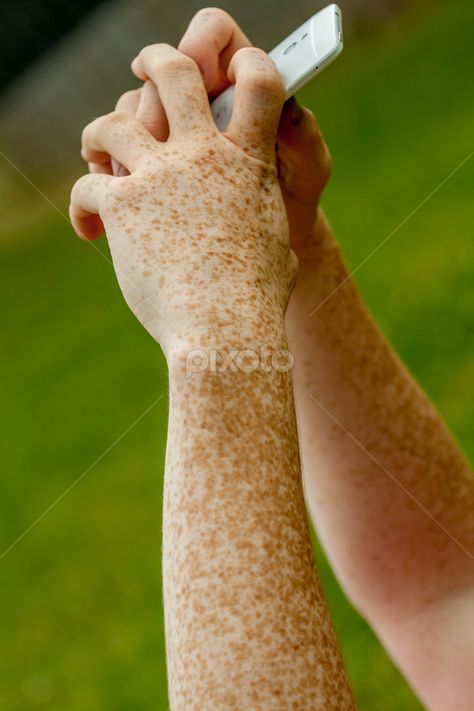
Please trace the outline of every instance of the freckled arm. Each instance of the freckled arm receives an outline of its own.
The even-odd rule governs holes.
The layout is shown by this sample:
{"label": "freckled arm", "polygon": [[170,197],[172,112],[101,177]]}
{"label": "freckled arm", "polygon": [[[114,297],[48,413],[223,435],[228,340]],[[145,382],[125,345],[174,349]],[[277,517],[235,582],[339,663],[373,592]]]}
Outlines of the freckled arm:
{"label": "freckled arm", "polygon": [[[293,102],[286,103],[278,131],[278,158],[280,185],[290,227],[291,245],[300,259],[300,279],[290,305],[288,324],[296,359],[296,394],[304,463],[304,478],[309,508],[335,568],[353,602],[362,611],[431,709],[464,711],[472,708],[473,637],[471,632],[473,608],[472,550],[473,485],[469,468],[438,415],[382,337],[354,289],[329,229],[320,214],[314,229],[316,205],[330,174],[331,159],[313,115]],[[180,44],[180,50],[197,62],[212,97],[229,86],[229,61],[249,42],[230,15],[216,8],[198,12]],[[170,685],[175,703],[180,706],[203,668],[202,685],[216,685],[203,659],[227,650],[214,668],[223,671],[234,638],[224,627],[216,639],[218,652],[208,655],[205,643],[197,649],[192,679],[187,679],[181,650],[185,647],[168,612],[169,656],[173,672]],[[157,95],[148,81],[137,107],[137,96],[128,98],[126,104],[159,140],[166,140],[168,125]],[[262,102],[252,97],[238,132],[247,136],[246,152],[255,153],[255,134],[249,130],[259,111],[268,136],[268,97]],[[186,604],[193,605],[199,631],[210,627],[187,588],[188,602],[182,602],[178,577],[165,585],[173,609],[188,618]],[[180,423],[179,413],[185,406],[184,390],[174,397],[172,380],[172,420],[169,459],[189,426],[189,415]],[[85,194],[76,218],[86,232],[95,236],[98,223],[87,216],[96,204]],[[170,515],[165,560],[171,561],[175,537],[180,555],[183,550],[181,523],[175,531]],[[234,186],[244,184],[239,170],[239,178],[229,190],[220,183],[215,193],[230,194],[230,214],[235,213]],[[248,560],[253,550],[242,545],[232,550],[231,560]],[[190,483],[224,480],[202,475],[191,466]],[[271,688],[267,665],[263,673],[262,700]],[[217,442],[207,440],[207,432],[201,439],[227,461]],[[141,65],[146,57],[133,64],[137,77],[148,78]],[[249,419],[254,426],[249,443],[266,420]],[[173,490],[174,465],[168,465],[168,492]],[[239,658],[230,678],[244,678]],[[208,535],[222,547],[222,528]],[[181,98],[177,107],[191,106],[189,97]],[[176,66],[171,66],[173,91],[176,83]],[[231,255],[230,262],[242,264],[241,255]],[[296,679],[300,679],[302,655],[298,660]],[[216,171],[223,176],[222,154]],[[245,695],[244,708],[255,708]],[[253,509],[244,506],[244,514],[251,516]],[[196,566],[202,562],[196,546]],[[221,606],[215,619],[222,623]],[[170,245],[160,251],[160,262]],[[170,300],[159,298],[160,308]],[[259,204],[266,199],[256,191]],[[180,263],[185,265],[180,244]],[[164,511],[172,512],[169,500]],[[238,224],[254,221],[251,216]],[[174,277],[174,283],[187,283]],[[236,703],[230,696],[227,705]],[[259,83],[260,92],[267,82]]]}
{"label": "freckled arm", "polygon": [[290,344],[295,357],[295,388],[307,503],[322,540],[337,573],[354,605],[365,615],[430,709],[469,711],[474,698],[474,644],[471,624],[474,616],[474,490],[472,474],[459,449],[435,409],[390,348],[370,316],[344,266],[341,256],[324,216],[319,212],[313,235],[299,255],[300,272],[287,314]]}
{"label": "freckled arm", "polygon": [[[270,58],[258,48],[241,48],[228,66],[228,80],[236,84],[233,116],[225,134],[216,131],[202,77],[195,62],[167,45],[145,46],[133,63],[135,72],[155,86],[169,123],[169,140],[158,143],[126,107],[94,120],[82,133],[83,157],[102,172],[81,177],[72,188],[70,212],[77,234],[92,240],[104,225],[120,288],[132,312],[162,347],[170,370],[170,413],[164,496],[163,560],[165,623],[171,711],[281,711],[289,709],[349,711],[354,705],[315,569],[303,497],[291,379],[288,369],[277,367],[280,351],[286,351],[284,317],[297,266],[289,245],[288,221],[279,186],[275,153],[276,134],[285,94],[282,80]],[[127,174],[110,175],[118,160]],[[219,358],[213,366],[213,351],[221,353],[225,367]],[[203,348],[209,360],[198,367]],[[268,363],[261,349],[278,359]]]}
{"label": "freckled arm", "polygon": [[[304,503],[290,372],[262,371],[210,373],[208,368],[185,378],[186,363],[194,349],[215,345],[228,352],[234,348],[258,351],[262,342],[271,353],[287,350],[281,317],[257,314],[253,304],[254,324],[234,324],[227,335],[221,328],[189,343],[170,356],[170,418],[165,483],[163,558],[166,634],[171,709],[206,710],[248,709],[265,711],[282,709],[353,709],[351,696],[337,644],[320,587],[313,557]],[[271,360],[262,362],[265,369]]]}

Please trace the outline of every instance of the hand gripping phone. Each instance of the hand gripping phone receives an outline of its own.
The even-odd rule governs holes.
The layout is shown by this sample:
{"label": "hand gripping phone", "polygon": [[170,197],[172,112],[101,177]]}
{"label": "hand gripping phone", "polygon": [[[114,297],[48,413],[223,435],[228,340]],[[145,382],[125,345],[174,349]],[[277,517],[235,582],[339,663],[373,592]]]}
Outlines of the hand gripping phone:
{"label": "hand gripping phone", "polygon": [[[283,78],[287,99],[293,95],[334,60],[341,52],[343,48],[342,15],[340,8],[335,4],[330,4],[313,16],[273,49],[269,54]],[[230,86],[211,103],[211,111],[218,129],[222,131],[228,126],[231,117],[234,91],[234,87]]]}

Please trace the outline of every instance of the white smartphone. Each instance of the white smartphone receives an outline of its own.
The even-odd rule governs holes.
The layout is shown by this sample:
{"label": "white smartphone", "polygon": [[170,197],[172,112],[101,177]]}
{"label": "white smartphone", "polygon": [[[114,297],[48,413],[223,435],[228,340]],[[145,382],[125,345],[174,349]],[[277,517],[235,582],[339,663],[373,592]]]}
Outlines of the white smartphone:
{"label": "white smartphone", "polygon": [[[293,95],[334,60],[341,52],[343,48],[342,14],[340,8],[335,4],[330,4],[313,16],[292,33],[269,53],[283,77],[287,99]],[[232,85],[216,98],[211,105],[211,110],[217,127],[222,131],[228,126],[231,117],[234,89]]]}

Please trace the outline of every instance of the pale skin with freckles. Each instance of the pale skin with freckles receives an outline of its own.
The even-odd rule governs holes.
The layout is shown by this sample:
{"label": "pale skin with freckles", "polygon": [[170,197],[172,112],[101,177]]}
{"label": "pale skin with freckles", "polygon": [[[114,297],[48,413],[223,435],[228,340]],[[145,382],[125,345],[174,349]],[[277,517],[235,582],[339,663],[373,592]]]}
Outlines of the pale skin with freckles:
{"label": "pale skin with freckles", "polygon": [[[169,140],[159,143],[138,120],[122,109],[92,122],[83,132],[83,158],[94,164],[95,174],[82,177],[72,189],[70,215],[79,235],[91,239],[104,223],[118,280],[130,308],[163,348],[170,372],[170,409],[164,492],[163,565],[166,640],[170,706],[173,711],[244,709],[330,709],[346,711],[355,707],[317,575],[304,504],[291,374],[274,369],[213,373],[206,370],[186,378],[186,359],[190,349],[257,349],[263,344],[273,353],[287,350],[284,318],[296,271],[296,259],[289,246],[289,227],[278,181],[274,144],[285,92],[272,61],[262,51],[248,48],[235,52],[227,73],[236,86],[234,117],[225,135],[218,133],[211,116],[205,88],[196,62],[164,44],[143,49],[133,68],[156,87],[169,124]],[[120,178],[112,175],[112,159],[123,167]]]}
{"label": "pale skin with freckles", "polygon": [[[365,308],[347,271],[327,222],[317,202],[330,174],[330,157],[311,112],[290,105],[283,113],[278,132],[280,182],[290,225],[290,242],[299,259],[299,274],[286,317],[287,329],[295,362],[295,387],[307,505],[333,565],[351,600],[370,622],[427,707],[436,711],[467,711],[474,705],[474,640],[472,632],[474,609],[474,482],[470,468],[438,414],[389,347]],[[249,42],[232,19],[220,10],[198,12],[179,47],[196,60],[204,74],[211,97],[227,86],[223,71],[233,52]]]}
{"label": "pale skin with freckles", "polygon": [[[289,101],[283,112],[278,131],[278,163],[280,183],[290,230],[291,245],[299,258],[299,274],[286,316],[287,329],[296,364],[294,373],[307,505],[332,563],[351,600],[366,617],[426,705],[432,711],[468,711],[474,704],[474,645],[472,631],[474,591],[474,491],[471,471],[438,414],[385,342],[356,291],[318,202],[330,172],[330,157],[311,112]],[[198,63],[211,99],[228,85],[227,68],[235,52],[250,43],[235,22],[223,11],[212,9],[197,13],[178,48]],[[119,101],[118,108],[137,117],[157,140],[167,140],[168,128],[159,94],[153,82],[146,81],[144,89],[128,93]],[[91,167],[94,171],[113,173],[108,159]],[[133,66],[138,77],[147,79],[138,63]],[[212,446],[222,446],[218,437]]]}

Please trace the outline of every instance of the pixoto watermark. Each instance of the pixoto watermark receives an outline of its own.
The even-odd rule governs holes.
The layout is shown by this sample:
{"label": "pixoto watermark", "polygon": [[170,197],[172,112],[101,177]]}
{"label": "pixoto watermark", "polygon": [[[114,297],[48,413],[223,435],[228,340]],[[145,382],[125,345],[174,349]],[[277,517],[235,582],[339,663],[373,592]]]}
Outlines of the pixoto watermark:
{"label": "pixoto watermark", "polygon": [[186,355],[185,369],[186,379],[205,371],[216,374],[228,372],[235,372],[252,373],[258,370],[267,373],[274,371],[282,373],[290,371],[293,367],[294,361],[293,355],[287,350],[274,350],[262,344],[258,349],[235,349],[229,350],[196,348],[189,351]]}

